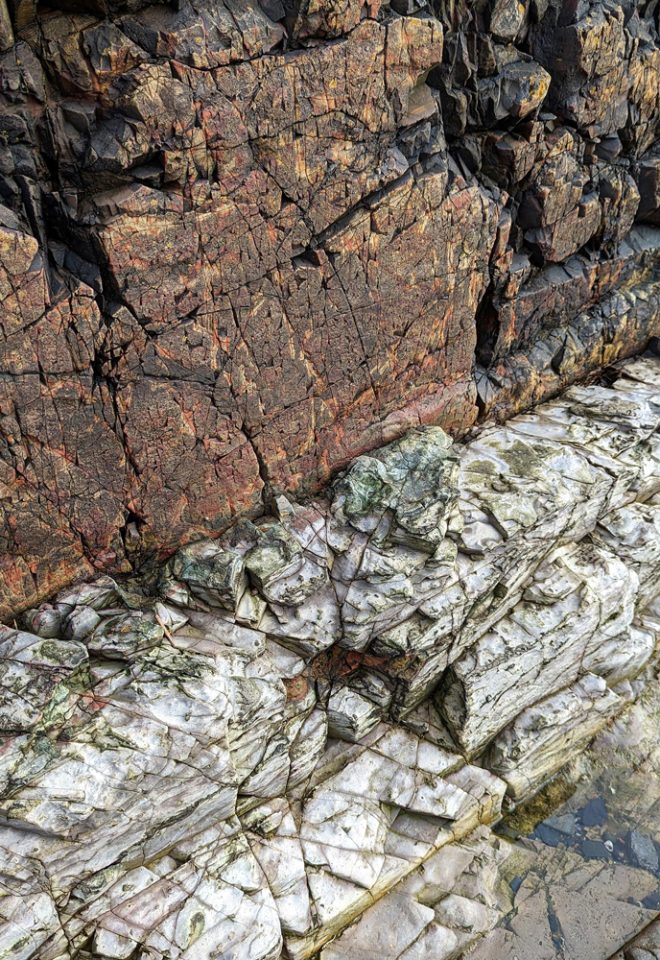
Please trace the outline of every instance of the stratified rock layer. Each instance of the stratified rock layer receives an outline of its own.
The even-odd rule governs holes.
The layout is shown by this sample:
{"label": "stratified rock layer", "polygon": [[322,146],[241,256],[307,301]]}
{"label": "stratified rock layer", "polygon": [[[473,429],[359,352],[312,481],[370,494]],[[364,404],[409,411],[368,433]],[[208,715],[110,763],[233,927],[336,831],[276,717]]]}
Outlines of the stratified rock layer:
{"label": "stratified rock layer", "polygon": [[461,435],[482,415],[504,418],[644,346],[660,332],[658,273],[660,53],[657,5],[651,0],[582,0],[578,3],[468,0],[182,0],[175,2],[53,0],[46,9],[32,0],[0,0],[0,615],[7,618],[92,570],[120,573],[199,537],[220,535],[236,518],[261,516],[280,492],[313,492],[356,456],[427,423]]}
{"label": "stratified rock layer", "polygon": [[[354,461],[325,496],[302,505],[279,496],[276,515],[237,524],[225,536],[184,546],[167,562],[153,587],[104,577],[70,589],[25,614],[20,626],[1,628],[0,770],[2,871],[0,954],[14,960],[100,958],[273,960],[277,959],[368,960],[377,946],[383,960],[452,960],[496,925],[505,909],[494,886],[505,853],[488,829],[507,805],[532,796],[614,716],[623,711],[652,680],[660,625],[660,444],[660,364],[647,357],[627,364],[611,387],[579,387],[504,426],[485,426],[465,445],[457,445],[438,427],[420,428]],[[637,857],[651,853],[635,838]]]}

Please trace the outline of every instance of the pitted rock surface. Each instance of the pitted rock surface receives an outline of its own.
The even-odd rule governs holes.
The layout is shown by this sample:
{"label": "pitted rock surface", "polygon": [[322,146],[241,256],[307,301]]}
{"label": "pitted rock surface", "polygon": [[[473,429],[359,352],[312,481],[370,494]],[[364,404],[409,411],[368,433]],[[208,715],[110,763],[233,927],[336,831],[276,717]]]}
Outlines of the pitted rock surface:
{"label": "pitted rock surface", "polygon": [[[532,797],[609,722],[654,689],[660,619],[660,558],[657,529],[660,506],[660,364],[651,356],[627,363],[610,386],[575,387],[529,414],[480,429],[466,444],[455,443],[438,427],[420,428],[354,461],[326,494],[303,504],[279,496],[276,515],[237,524],[222,537],[183,546],[150,581],[104,576],[69,588],[0,631],[0,846],[2,853],[0,952],[14,960],[209,959],[222,954],[237,960],[368,960],[377,946],[383,960],[455,959],[498,925],[510,908],[497,880],[510,851],[490,830],[503,811]],[[630,840],[632,855],[649,862],[648,839],[640,831]]]}
{"label": "pitted rock surface", "polygon": [[660,28],[656,0],[515,1],[511,0],[153,0],[0,0],[0,616],[7,618],[93,571],[121,574],[172,554],[182,543],[219,535],[238,519],[264,515],[280,494],[313,494],[351,460],[421,425],[435,424],[458,437],[481,416],[506,418],[644,346],[660,333],[659,227]]}

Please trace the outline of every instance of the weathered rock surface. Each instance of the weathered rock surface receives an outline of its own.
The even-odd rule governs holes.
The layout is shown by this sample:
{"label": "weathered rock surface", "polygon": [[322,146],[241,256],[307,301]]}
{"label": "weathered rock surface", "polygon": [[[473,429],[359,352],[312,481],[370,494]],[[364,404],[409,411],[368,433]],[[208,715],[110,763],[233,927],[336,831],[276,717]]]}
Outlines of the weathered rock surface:
{"label": "weathered rock surface", "polygon": [[321,960],[368,960],[376,955],[386,960],[422,960],[427,957],[443,960],[459,956],[493,928],[504,908],[496,889],[499,863],[504,859],[502,845],[487,829],[479,828],[468,840],[445,847],[435,854],[390,893],[364,912],[360,920],[321,952]]}
{"label": "weathered rock surface", "polygon": [[579,751],[611,718],[622,710],[629,690],[610,690],[602,677],[586,674],[573,685],[523,711],[494,743],[489,756],[489,765],[506,780],[509,793],[515,798],[525,797],[536,784],[544,781],[564,763],[567,757]]}
{"label": "weathered rock surface", "polygon": [[[638,652],[630,649],[634,642],[631,628],[639,586],[637,575],[611,553],[583,545],[573,549],[562,548],[539,565],[526,586],[521,600],[449,668],[437,697],[439,706],[465,752],[479,752],[494,735],[529,706],[575,682],[580,672],[599,659],[601,670],[613,681],[625,678],[627,672],[638,673],[654,649],[642,641]],[[575,694],[579,705],[606,691],[590,683]],[[613,641],[614,656],[602,656],[602,648]],[[550,705],[540,720],[542,726],[550,725]],[[616,653],[622,647],[623,664],[617,662]],[[567,721],[563,717],[558,725],[564,731]],[[556,708],[571,711],[569,703]]]}
{"label": "weathered rock surface", "polygon": [[619,953],[611,960],[656,960],[660,955],[660,921],[655,921]]}
{"label": "weathered rock surface", "polygon": [[218,536],[238,518],[262,516],[280,493],[313,492],[356,456],[428,423],[460,435],[481,415],[505,417],[642,348],[660,332],[658,203],[659,26],[654,2],[517,3],[512,0],[327,0],[187,0],[163,2],[1,0],[0,16],[0,616],[7,618],[93,570],[119,574],[198,538]]}
{"label": "weathered rock surface", "polygon": [[496,960],[515,956],[522,960],[551,960],[574,956],[584,960],[655,960],[658,946],[658,911],[660,904],[660,872],[657,865],[658,809],[660,802],[660,771],[658,752],[659,687],[657,681],[648,685],[631,708],[602,732],[584,754],[574,754],[567,770],[539,796],[520,807],[497,828],[500,860],[499,878],[494,887],[502,907],[496,927],[469,954],[471,960]]}
{"label": "weathered rock surface", "polygon": [[[17,960],[210,958],[224,953],[234,960],[367,960],[375,942],[384,960],[457,957],[497,925],[510,906],[498,888],[498,871],[508,855],[486,829],[509,807],[534,795],[612,719],[652,687],[660,628],[660,562],[657,535],[660,483],[660,364],[650,356],[625,365],[611,386],[576,387],[530,414],[483,428],[466,444],[455,443],[438,427],[425,427],[356,459],[325,495],[303,505],[279,496],[275,515],[237,524],[224,536],[183,546],[151,581],[104,576],[63,591],[0,632],[0,956]],[[640,831],[629,837],[630,856],[647,865],[656,849]]]}

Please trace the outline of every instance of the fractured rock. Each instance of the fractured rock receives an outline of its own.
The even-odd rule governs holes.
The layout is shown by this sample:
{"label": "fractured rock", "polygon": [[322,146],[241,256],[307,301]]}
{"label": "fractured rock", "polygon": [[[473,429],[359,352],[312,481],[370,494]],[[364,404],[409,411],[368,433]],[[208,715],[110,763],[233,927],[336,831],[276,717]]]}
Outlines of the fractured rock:
{"label": "fractured rock", "polygon": [[[240,523],[219,539],[185,546],[147,580],[103,577],[64,590],[2,632],[0,843],[8,876],[0,906],[0,942],[38,960],[59,960],[66,951],[98,957],[209,955],[228,948],[238,960],[323,957],[365,960],[372,941],[391,958],[454,957],[488,933],[509,908],[497,883],[500,843],[478,828],[498,820],[506,791],[516,803],[532,795],[609,721],[651,688],[660,627],[656,503],[660,487],[658,362],[648,357],[627,364],[612,385],[578,387],[503,426],[489,425],[461,446],[436,427],[417,428],[353,464],[327,494],[303,505],[280,496],[275,515]],[[629,843],[636,857],[652,863],[643,832]],[[595,855],[607,849],[604,841],[587,838]],[[382,929],[382,911],[401,921]]]}
{"label": "fractured rock", "polygon": [[[0,617],[9,618],[95,571],[119,575],[160,560],[199,538],[217,538],[238,519],[256,519],[280,494],[314,494],[338,469],[420,425],[438,425],[458,437],[482,415],[510,416],[648,344],[658,333],[657,236],[658,26],[651,6],[608,0],[578,4],[407,0],[187,0],[182,4],[134,0],[55,3],[43,10],[32,0],[0,1],[0,292],[2,321],[0,586]],[[242,592],[242,617],[255,626],[265,609],[257,592]],[[418,547],[428,534],[403,523],[394,533]]]}
{"label": "fractured rock", "polygon": [[588,673],[574,685],[522,712],[512,724],[495,741],[491,749],[489,764],[507,783],[507,791],[516,799],[529,794],[539,787],[563,765],[572,751],[578,751],[622,708],[621,695],[625,701],[628,692],[623,688],[619,694],[607,688],[605,681]]}

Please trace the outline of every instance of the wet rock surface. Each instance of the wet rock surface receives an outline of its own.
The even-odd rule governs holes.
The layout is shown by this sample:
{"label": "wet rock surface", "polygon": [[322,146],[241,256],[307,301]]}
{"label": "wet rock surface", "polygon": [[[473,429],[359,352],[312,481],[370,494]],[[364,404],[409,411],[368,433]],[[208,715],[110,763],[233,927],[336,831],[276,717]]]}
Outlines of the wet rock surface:
{"label": "wet rock surface", "polygon": [[[499,825],[502,864],[499,892],[507,903],[495,929],[469,954],[470,960],[489,960],[516,955],[521,960],[565,958],[628,960],[653,960],[658,954],[658,911],[660,907],[660,872],[658,868],[660,781],[658,777],[658,685],[650,683],[630,710],[599,735],[586,753],[576,756],[559,780]],[[541,811],[551,808],[550,816]]]}
{"label": "wet rock surface", "polygon": [[[550,927],[539,957],[573,957],[571,922],[557,905],[549,915],[543,885],[553,875],[573,911],[573,888],[608,906],[608,953],[596,947],[584,957],[609,957],[657,916],[657,647],[660,613],[658,539],[660,364],[650,356],[626,363],[610,386],[578,387],[505,425],[483,427],[465,444],[454,443],[438,426],[419,429],[354,461],[324,496],[303,504],[279,496],[272,516],[235,525],[225,536],[184,546],[149,580],[103,576],[67,589],[0,630],[0,863],[0,955],[20,959],[189,958],[367,960],[376,948],[383,958],[457,958],[470,949],[523,952],[534,940],[537,900]],[[568,802],[526,826],[525,802],[560,789],[553,778],[570,759],[584,780]],[[582,752],[598,733],[596,759]]]}
{"label": "wet rock surface", "polygon": [[654,0],[585,0],[581,3],[437,0],[184,0],[180,2],[0,0],[0,497],[0,615],[7,618],[93,571],[120,574],[170,554],[183,543],[219,535],[238,519],[262,516],[281,493],[312,493],[359,454],[384,445],[415,426],[433,424],[459,436],[480,416],[505,418],[641,348],[660,333],[658,275],[659,22]]}

